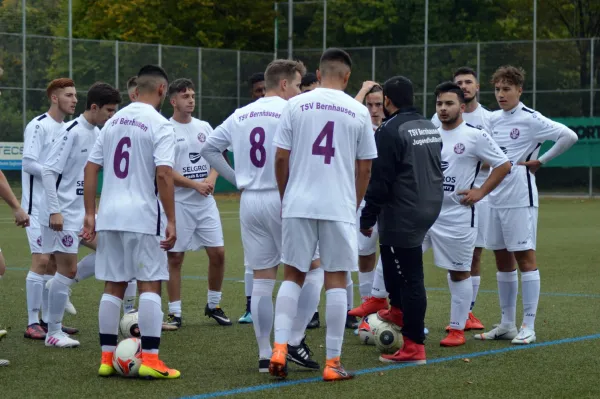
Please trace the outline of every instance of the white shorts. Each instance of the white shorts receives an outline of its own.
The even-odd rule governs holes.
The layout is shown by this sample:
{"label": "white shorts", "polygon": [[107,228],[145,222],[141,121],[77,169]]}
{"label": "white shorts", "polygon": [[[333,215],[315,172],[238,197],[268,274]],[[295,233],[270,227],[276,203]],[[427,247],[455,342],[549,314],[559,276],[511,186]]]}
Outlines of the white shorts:
{"label": "white shorts", "polygon": [[360,206],[357,212],[356,222],[358,238],[358,252],[359,256],[366,256],[370,255],[375,254],[377,249],[378,231],[378,227],[377,222],[373,227],[373,232],[371,237],[367,237],[360,233],[360,217],[364,206]]}
{"label": "white shorts", "polygon": [[282,222],[283,249],[282,262],[295,267],[302,272],[308,272],[318,245],[321,267],[325,272],[358,271],[358,250],[356,228],[355,223],[299,218],[285,218]]}
{"label": "white shorts", "polygon": [[214,199],[206,205],[200,206],[195,206],[188,204],[176,203],[175,207],[176,215],[176,228],[177,240],[174,247],[168,252],[177,252],[196,251],[205,247],[222,247],[224,244],[222,227],[219,212],[216,203]]}
{"label": "white shorts", "polygon": [[518,208],[490,208],[487,230],[487,248],[491,250],[498,250],[505,249],[511,252],[530,250],[536,250],[536,242],[538,211],[538,207],[520,207]]}
{"label": "white shorts", "polygon": [[26,232],[30,248],[30,252],[33,254],[42,254],[42,234],[40,225],[36,216],[30,215],[30,225],[26,228]]}
{"label": "white shorts", "polygon": [[169,280],[167,257],[166,251],[160,248],[161,236],[139,233],[116,231],[98,231],[97,236],[96,267],[95,274],[98,280],[117,282],[126,282],[134,279],[142,281],[154,281]]}
{"label": "white shorts", "polygon": [[477,237],[475,243],[475,248],[487,248],[487,242],[486,238],[487,234],[487,226],[489,222],[489,214],[490,210],[489,201],[486,200],[478,202],[475,206],[475,211],[477,215]]}
{"label": "white shorts", "polygon": [[477,228],[466,226],[456,226],[434,223],[426,235],[422,247],[424,253],[430,248],[433,248],[434,261],[435,265],[448,270],[459,271],[470,271],[477,232]]}
{"label": "white shorts", "polygon": [[51,254],[58,252],[72,254],[77,254],[78,252],[80,238],[79,237],[79,231],[69,231],[71,230],[55,231],[47,226],[42,226],[42,254]]}

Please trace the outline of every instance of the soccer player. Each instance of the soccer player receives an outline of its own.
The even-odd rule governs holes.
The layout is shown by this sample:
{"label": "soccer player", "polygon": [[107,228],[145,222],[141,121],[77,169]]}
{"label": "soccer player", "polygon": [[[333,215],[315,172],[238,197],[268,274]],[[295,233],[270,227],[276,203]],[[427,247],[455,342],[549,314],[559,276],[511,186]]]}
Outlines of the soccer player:
{"label": "soccer player", "polygon": [[137,82],[137,76],[133,76],[128,79],[126,86],[127,86],[128,95],[130,99],[131,102],[136,102],[137,98],[136,92]]}
{"label": "soccer player", "polygon": [[177,79],[171,83],[168,94],[174,113],[170,120],[175,130],[176,140],[175,165],[173,176],[175,187],[175,204],[178,240],[173,248],[168,252],[169,270],[169,280],[167,284],[169,299],[169,312],[166,324],[173,329],[180,329],[182,321],[181,284],[181,269],[186,251],[196,251],[201,248],[205,248],[209,259],[208,278],[208,298],[204,314],[216,320],[218,324],[225,326],[233,324],[219,306],[221,299],[221,288],[223,283],[225,254],[221,221],[215,199],[212,195],[218,174],[200,153],[213,129],[208,123],[192,117],[195,107],[195,89],[192,81],[188,79]]}
{"label": "soccer player", "polygon": [[[546,163],[568,150],[578,139],[577,134],[563,124],[552,121],[539,113],[525,106],[520,100],[526,75],[522,69],[509,65],[498,68],[492,77],[491,81],[495,88],[495,97],[501,109],[492,115],[487,129],[511,162],[512,166],[511,172],[489,196],[490,216],[488,223],[487,248],[494,250],[496,260],[499,300],[502,313],[501,324],[488,332],[476,335],[476,339],[488,340],[497,339],[512,340],[512,344],[529,344],[536,341],[535,328],[535,321],[540,292],[540,276],[535,253],[536,245],[538,204],[538,195],[535,179],[535,172]],[[523,321],[518,332],[516,326],[516,306],[518,287],[518,277],[511,253],[514,253],[521,275],[523,310]],[[555,141],[554,145],[538,159],[539,149],[546,140]]]}
{"label": "soccer player", "polygon": [[265,80],[265,76],[263,72],[259,72],[252,75],[249,79],[249,83],[252,101],[256,101],[256,100],[265,96],[266,91]]}
{"label": "soccer player", "polygon": [[84,215],[83,190],[84,167],[99,132],[98,125],[102,125],[113,116],[121,99],[119,92],[110,85],[103,83],[96,83],[88,90],[86,109],[82,115],[53,133],[51,144],[42,171],[42,179],[46,196],[40,211],[40,223],[42,227],[42,253],[55,255],[57,266],[57,272],[49,289],[49,310],[48,331],[45,342],[46,346],[63,348],[76,347],[81,343],[60,330],[70,287],[75,282],[74,278],[77,271],[77,257],[80,233]]}
{"label": "soccer player", "polygon": [[[265,97],[235,111],[209,138],[201,153],[225,178],[241,190],[240,217],[244,255],[247,268],[253,270],[254,275],[251,308],[254,319],[254,327],[259,349],[259,372],[268,372],[269,360],[272,353],[270,337],[273,324],[273,302],[272,297],[278,268],[282,255],[281,203],[274,171],[275,148],[272,143],[283,110],[288,100],[300,93],[299,87],[305,68],[301,62],[286,60],[275,60],[269,64],[265,72],[266,92]],[[310,350],[305,341],[305,331],[307,324],[317,308],[323,283],[323,271],[319,268],[318,255],[315,254],[301,292],[298,310],[293,322],[292,332],[288,346],[288,360],[310,369],[319,369],[319,364],[310,358]],[[221,152],[232,144],[237,155],[235,171],[224,161]]]}
{"label": "soccer player", "polygon": [[[439,267],[448,270],[448,280],[451,296],[450,328],[447,337],[440,342],[441,346],[460,346],[466,342],[464,332],[469,313],[473,292],[470,271],[477,233],[477,215],[474,205],[491,192],[509,173],[511,166],[507,158],[489,134],[469,124],[461,118],[465,107],[464,91],[456,83],[446,82],[437,86],[435,91],[436,101],[436,111],[441,125],[439,129],[442,140],[442,168],[444,175],[444,198],[441,211],[437,219],[426,235],[423,245],[423,253],[432,247],[434,255],[434,263]],[[475,180],[483,161],[494,169],[480,187],[474,187]]]}
{"label": "soccer player", "polygon": [[277,296],[275,315],[275,344],[269,367],[271,375],[286,378],[288,345],[294,318],[298,310],[299,298],[311,258],[319,243],[321,266],[325,273],[327,338],[326,343],[326,364],[323,375],[324,380],[344,380],[354,377],[345,371],[340,362],[340,357],[347,311],[346,282],[348,272],[357,269],[356,212],[365,192],[369,179],[372,159],[377,156],[370,118],[367,108],[343,92],[348,84],[352,63],[349,55],[343,50],[332,48],[323,52],[318,72],[321,87],[290,100],[284,110],[273,142],[276,147],[275,172],[282,203],[282,220],[284,279]]}
{"label": "soccer player", "polygon": [[[116,374],[112,360],[117,343],[121,304],[128,281],[135,278],[140,292],[139,303],[139,327],[141,335],[142,361],[138,376],[149,378],[178,378],[181,372],[167,367],[158,357],[163,314],[161,310],[161,281],[169,279],[166,251],[172,248],[176,240],[176,233],[172,169],[174,164],[175,136],[172,124],[158,112],[166,96],[168,88],[168,77],[161,67],[146,64],[137,74],[136,101],[120,110],[104,125],[93,148],[84,171],[84,196],[85,210],[83,239],[90,241],[97,234],[96,278],[105,281],[104,293],[99,305],[99,332],[102,357],[98,373],[101,377]],[[97,174],[104,165],[104,178],[96,225],[95,221]]]}
{"label": "soccer player", "polygon": [[305,93],[313,90],[318,87],[319,87],[319,81],[315,73],[306,73],[302,78],[302,79],[300,87],[301,93]]}
{"label": "soccer player", "polygon": [[[47,88],[46,93],[51,105],[47,112],[34,118],[25,128],[24,137],[22,181],[22,198],[21,205],[30,216],[30,223],[26,230],[32,257],[32,264],[26,279],[26,291],[28,315],[28,325],[24,334],[25,338],[37,340],[45,340],[49,315],[48,308],[48,289],[44,285],[53,277],[49,265],[50,257],[42,253],[42,240],[40,224],[38,218],[41,202],[44,195],[42,181],[42,167],[47,155],[54,132],[60,129],[66,116],[74,114],[77,101],[76,90],[73,80],[66,78],[61,78],[51,81]],[[66,333],[73,334],[78,330],[64,327]],[[37,315],[42,307],[42,321]]]}

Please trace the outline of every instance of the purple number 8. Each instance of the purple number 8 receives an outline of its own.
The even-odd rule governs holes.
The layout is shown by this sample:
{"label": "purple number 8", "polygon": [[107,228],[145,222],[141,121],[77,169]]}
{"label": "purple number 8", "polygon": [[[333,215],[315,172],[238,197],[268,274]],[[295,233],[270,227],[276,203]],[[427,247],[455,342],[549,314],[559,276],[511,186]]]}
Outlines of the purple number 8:
{"label": "purple number 8", "polygon": [[[252,163],[255,167],[260,168],[264,167],[266,160],[266,150],[264,146],[266,136],[263,127],[256,127],[251,131],[250,136],[250,142],[251,146],[250,153],[250,159]],[[257,150],[260,155],[260,160],[257,156]],[[258,140],[255,138],[258,134]]]}
{"label": "purple number 8", "polygon": [[[131,141],[130,137],[123,137],[118,143],[115,152],[113,165],[114,169],[115,176],[120,179],[126,178],[128,174],[129,164],[129,153],[128,151],[131,146]],[[125,163],[123,170],[121,167],[123,159]]]}

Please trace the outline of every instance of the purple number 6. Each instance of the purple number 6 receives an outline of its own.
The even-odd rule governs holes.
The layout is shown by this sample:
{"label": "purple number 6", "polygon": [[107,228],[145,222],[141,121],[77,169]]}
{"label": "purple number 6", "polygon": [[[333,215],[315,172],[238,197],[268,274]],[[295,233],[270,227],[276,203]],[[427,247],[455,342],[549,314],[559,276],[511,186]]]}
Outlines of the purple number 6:
{"label": "purple number 6", "polygon": [[[114,169],[115,176],[120,179],[126,178],[128,174],[129,164],[129,153],[128,151],[131,146],[131,141],[130,137],[123,137],[118,143],[115,152],[113,165]],[[122,170],[121,166],[123,159],[125,162],[124,168]]]}
{"label": "purple number 6", "polygon": [[[264,167],[266,160],[266,150],[264,146],[266,136],[263,127],[256,127],[251,131],[250,136],[250,142],[251,146],[250,153],[250,159],[252,163],[255,167],[260,168]],[[257,156],[257,150],[260,155],[260,160]],[[258,140],[255,138],[258,134]]]}
{"label": "purple number 6", "polygon": [[[331,159],[335,154],[335,149],[333,145],[334,121],[328,121],[314,142],[312,148],[312,155],[320,155],[324,156],[324,164],[331,164]],[[325,140],[325,144],[323,147],[321,144],[324,138]]]}

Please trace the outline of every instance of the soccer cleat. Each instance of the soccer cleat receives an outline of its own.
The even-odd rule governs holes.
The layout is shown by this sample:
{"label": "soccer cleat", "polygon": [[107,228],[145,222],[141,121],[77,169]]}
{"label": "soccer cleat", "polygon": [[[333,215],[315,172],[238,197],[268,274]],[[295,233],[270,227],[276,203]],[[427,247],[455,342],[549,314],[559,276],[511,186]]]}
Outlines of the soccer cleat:
{"label": "soccer cleat", "polygon": [[[72,291],[69,287],[68,292],[68,297],[65,309],[66,312],[72,315],[76,315],[78,313],[77,312],[75,308],[70,299],[72,292]],[[45,287],[45,288],[49,290],[54,280],[52,277],[51,279],[46,282]]]}
{"label": "soccer cleat", "polygon": [[534,330],[531,329],[526,327],[521,327],[516,337],[512,340],[512,344],[523,345],[534,343],[536,340],[536,336]]}
{"label": "soccer cleat", "polygon": [[403,312],[399,309],[395,307],[391,306],[387,309],[381,310],[376,313],[379,319],[396,325],[401,328],[403,325]]}
{"label": "soccer cleat", "polygon": [[113,365],[113,358],[114,352],[102,352],[101,364],[97,374],[102,377],[108,377],[116,374],[117,372]]}
{"label": "soccer cleat", "polygon": [[269,371],[269,369],[270,359],[266,358],[259,358],[259,363],[258,370],[259,368],[259,373],[268,373]]}
{"label": "soccer cleat", "polygon": [[182,318],[178,317],[173,314],[168,314],[167,319],[167,321],[162,323],[162,330],[165,331],[173,331],[177,330],[181,327],[182,323]]}
{"label": "soccer cleat", "polygon": [[10,365],[10,362],[9,361],[4,359],[0,359],[0,367],[6,366]]}
{"label": "soccer cleat", "polygon": [[45,341],[45,346],[49,347],[68,348],[74,348],[80,345],[79,341],[73,339],[69,337],[69,335],[61,331],[53,334],[47,334]]}
{"label": "soccer cleat", "polygon": [[426,364],[426,359],[425,346],[422,344],[418,344],[405,336],[403,338],[404,342],[402,348],[395,353],[390,355],[385,354],[380,356],[379,359],[381,362],[388,363],[396,363],[419,364]]}
{"label": "soccer cleat", "polygon": [[152,354],[142,353],[142,363],[138,373],[139,377],[147,379],[174,379],[179,378],[181,374],[178,370],[168,368],[158,357],[158,354]]}
{"label": "soccer cleat", "polygon": [[327,359],[323,374],[323,381],[337,381],[348,380],[354,378],[354,374],[348,373],[340,363],[340,357],[335,357],[337,358]]}
{"label": "soccer cleat", "polygon": [[469,312],[469,316],[466,322],[465,329],[466,330],[483,330],[484,326],[479,319],[474,316],[472,312]]}
{"label": "soccer cleat", "polygon": [[356,316],[352,316],[348,314],[347,315],[345,327],[348,329],[357,329],[359,324],[359,321]]}
{"label": "soccer cleat", "polygon": [[243,324],[252,324],[253,322],[252,316],[250,312],[247,311],[239,318],[238,323]]}
{"label": "soccer cleat", "polygon": [[515,326],[511,326],[510,328],[502,327],[504,326],[500,325],[496,327],[488,332],[486,332],[474,335],[474,338],[480,340],[512,340],[519,334]]}
{"label": "soccer cleat", "polygon": [[450,329],[449,333],[445,338],[440,341],[440,346],[447,347],[452,347],[464,345],[466,341],[464,333],[464,330]]}
{"label": "soccer cleat", "polygon": [[205,315],[216,320],[218,324],[224,326],[228,326],[232,325],[232,323],[230,319],[226,316],[222,309],[218,306],[213,309],[209,309],[208,303],[205,308]]}
{"label": "soccer cleat", "polygon": [[[80,331],[76,328],[69,327],[65,327],[63,324],[62,328],[62,332],[63,332],[70,335],[74,335],[78,333]],[[48,329],[48,324],[42,320],[40,320],[40,325],[45,332],[47,333]]]}
{"label": "soccer cleat", "polygon": [[3,329],[1,329],[0,332],[0,340],[1,340],[7,335],[7,331]]}
{"label": "soccer cleat", "polygon": [[315,312],[311,320],[308,324],[307,327],[307,329],[313,329],[318,328],[320,327],[319,312]]}
{"label": "soccer cleat", "polygon": [[269,373],[273,376],[280,378],[286,378],[288,374],[287,365],[287,352],[288,344],[282,344],[274,343],[274,347],[270,361],[269,366]]}
{"label": "soccer cleat", "polygon": [[291,361],[299,365],[310,369],[314,369],[318,370],[320,366],[317,362],[312,359],[311,360],[312,352],[306,343],[306,335],[298,346],[287,345],[287,360]]}
{"label": "soccer cleat", "polygon": [[364,317],[370,314],[376,313],[380,310],[387,309],[388,307],[388,302],[386,298],[369,297],[368,299],[359,306],[349,311],[348,314],[352,316],[359,317]]}
{"label": "soccer cleat", "polygon": [[45,340],[46,336],[46,332],[41,326],[39,323],[35,323],[28,326],[24,334],[24,337],[27,338],[35,340]]}

